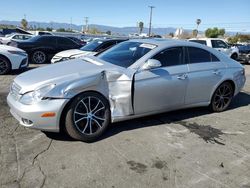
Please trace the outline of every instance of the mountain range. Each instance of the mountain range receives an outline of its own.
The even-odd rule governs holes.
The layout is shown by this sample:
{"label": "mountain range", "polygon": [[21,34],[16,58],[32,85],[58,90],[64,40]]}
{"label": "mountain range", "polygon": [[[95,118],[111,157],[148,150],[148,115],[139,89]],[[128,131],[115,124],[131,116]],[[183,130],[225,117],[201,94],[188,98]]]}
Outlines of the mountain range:
{"label": "mountain range", "polygon": [[[72,30],[82,31],[82,28],[85,28],[85,25],[79,25],[66,23],[50,22],[41,22],[31,21],[27,24],[30,26],[38,28],[39,27],[45,28],[49,27],[54,29],[65,28],[65,29],[72,28]],[[89,28],[95,28],[99,30],[100,31],[105,32],[110,31],[114,34],[127,35],[133,33],[138,33],[138,28],[136,27],[116,27],[103,25],[91,24],[90,23]],[[152,32],[156,34],[163,35],[164,35],[175,32],[176,30],[176,28],[172,27],[168,27],[164,28],[152,28]],[[12,25],[16,26],[20,26],[20,21],[12,21],[2,20],[1,22],[0,20],[0,24]],[[145,33],[147,33],[148,32],[148,28],[144,28],[142,32]]]}
{"label": "mountain range", "polygon": [[[43,22],[31,21],[27,24],[30,26],[38,28],[39,27],[45,28],[49,27],[50,28],[57,29],[62,28],[67,29],[71,28],[72,30],[81,31],[82,31],[82,28],[85,28],[85,25],[79,25],[66,23],[50,22]],[[102,25],[95,24],[91,24],[90,23],[89,28],[95,28],[100,31],[103,32],[111,31],[112,33],[113,34],[126,35],[133,33],[138,33],[138,28],[136,27],[117,27]],[[173,33],[175,32],[177,28],[171,27],[167,27],[163,28],[152,28],[152,33],[160,35],[168,35],[169,33]],[[20,26],[20,21],[12,21],[2,20],[1,22],[0,20],[0,24],[12,25],[16,26]],[[227,35],[234,35],[238,32],[234,32],[226,31]],[[145,27],[142,32],[144,33],[148,33],[148,28]],[[186,32],[192,32],[192,30],[184,28]],[[204,31],[199,31],[199,33],[204,33]],[[245,33],[248,34],[250,33]]]}

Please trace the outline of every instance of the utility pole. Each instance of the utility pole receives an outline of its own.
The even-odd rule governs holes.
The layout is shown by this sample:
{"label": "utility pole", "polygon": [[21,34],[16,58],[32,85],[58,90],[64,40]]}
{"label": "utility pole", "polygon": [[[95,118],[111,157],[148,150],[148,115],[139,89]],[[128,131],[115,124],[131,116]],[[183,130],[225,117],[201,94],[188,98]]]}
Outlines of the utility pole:
{"label": "utility pole", "polygon": [[84,18],[85,22],[85,32],[88,32],[89,29],[88,26],[89,17],[86,17]]}
{"label": "utility pole", "polygon": [[149,31],[148,34],[150,38],[151,35],[152,21],[152,12],[153,8],[156,8],[153,6],[148,6],[150,9],[150,18],[149,27]]}
{"label": "utility pole", "polygon": [[70,19],[70,31],[72,31],[72,16]]}

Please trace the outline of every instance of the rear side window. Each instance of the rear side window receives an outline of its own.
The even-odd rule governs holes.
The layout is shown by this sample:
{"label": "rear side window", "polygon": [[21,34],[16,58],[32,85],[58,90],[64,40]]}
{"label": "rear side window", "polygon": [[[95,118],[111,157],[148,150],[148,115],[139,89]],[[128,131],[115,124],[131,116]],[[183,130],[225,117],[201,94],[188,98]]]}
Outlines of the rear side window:
{"label": "rear side window", "polygon": [[58,44],[61,45],[68,45],[66,46],[74,45],[74,42],[71,40],[67,38],[58,38]]}
{"label": "rear side window", "polygon": [[38,41],[44,44],[56,44],[56,38],[54,37],[48,37],[44,36],[40,38],[38,38]]}
{"label": "rear side window", "polygon": [[200,44],[207,45],[207,42],[204,40],[190,40],[191,42],[195,42]]}
{"label": "rear side window", "polygon": [[183,61],[183,52],[182,47],[174,47],[176,48],[171,48],[163,51],[154,56],[153,59],[159,60],[161,62],[162,66],[163,67],[170,66],[181,65]]}
{"label": "rear side window", "polygon": [[187,49],[189,57],[189,62],[190,64],[197,63],[214,62],[219,61],[219,59],[214,55],[207,51],[206,50],[194,47],[188,47]]}

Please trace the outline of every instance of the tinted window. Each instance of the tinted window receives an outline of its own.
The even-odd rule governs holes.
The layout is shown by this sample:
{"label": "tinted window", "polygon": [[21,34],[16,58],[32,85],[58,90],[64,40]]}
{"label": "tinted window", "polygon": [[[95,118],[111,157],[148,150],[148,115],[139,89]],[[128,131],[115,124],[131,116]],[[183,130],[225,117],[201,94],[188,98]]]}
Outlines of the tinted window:
{"label": "tinted window", "polygon": [[200,44],[207,45],[207,42],[204,40],[190,40],[188,41],[199,43]]}
{"label": "tinted window", "polygon": [[211,54],[210,53],[211,57],[211,61],[214,62],[220,61],[215,55]]}
{"label": "tinted window", "polygon": [[153,57],[153,59],[156,59],[160,61],[163,67],[166,66],[173,66],[182,64],[183,58],[182,47],[177,47],[175,48],[171,48],[161,52]]}
{"label": "tinted window", "polygon": [[220,40],[211,40],[212,46],[214,48],[228,48],[228,46],[224,41]]}
{"label": "tinted window", "polygon": [[58,38],[57,42],[58,42],[59,45],[65,45],[70,46],[74,45],[74,42],[71,40],[67,38],[60,38],[62,37]]}
{"label": "tinted window", "polygon": [[39,42],[41,42],[45,44],[56,44],[56,38],[54,37],[41,37],[36,40]]}
{"label": "tinted window", "polygon": [[215,56],[209,52],[203,49],[192,47],[188,47],[189,59],[189,63],[197,63],[210,62],[219,61],[219,59]]}

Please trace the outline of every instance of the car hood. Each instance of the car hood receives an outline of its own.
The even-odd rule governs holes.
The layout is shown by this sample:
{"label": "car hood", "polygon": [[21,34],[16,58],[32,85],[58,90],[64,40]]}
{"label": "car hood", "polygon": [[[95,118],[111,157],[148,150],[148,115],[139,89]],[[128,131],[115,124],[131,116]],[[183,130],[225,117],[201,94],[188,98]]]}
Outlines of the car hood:
{"label": "car hood", "polygon": [[78,57],[81,56],[90,55],[94,55],[97,53],[95,52],[88,51],[84,51],[77,49],[71,49],[73,50],[68,50],[57,53],[55,56],[60,57],[70,57],[75,56],[73,57],[78,56]]}
{"label": "car hood", "polygon": [[126,72],[126,69],[124,68],[113,65],[100,60],[95,57],[87,57],[83,59],[75,59],[56,64],[53,64],[38,68],[31,70],[21,74],[14,79],[14,82],[21,87],[20,94],[23,94],[49,84],[58,84],[58,85],[76,80],[88,78],[88,77],[99,74],[104,71],[117,72]]}
{"label": "car hood", "polygon": [[13,51],[25,52],[25,51],[19,48],[14,47],[6,45],[0,45],[0,50],[3,51],[10,51],[8,50]]}

